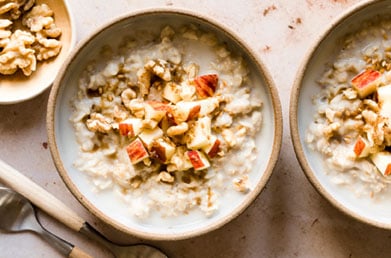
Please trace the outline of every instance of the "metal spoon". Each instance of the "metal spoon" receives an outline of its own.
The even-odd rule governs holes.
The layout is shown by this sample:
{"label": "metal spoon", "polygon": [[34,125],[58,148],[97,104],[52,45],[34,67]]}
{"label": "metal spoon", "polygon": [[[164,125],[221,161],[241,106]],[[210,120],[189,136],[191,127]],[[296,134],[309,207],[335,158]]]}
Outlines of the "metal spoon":
{"label": "metal spoon", "polygon": [[120,246],[113,243],[108,240],[72,210],[51,194],[18,171],[7,164],[4,161],[0,160],[0,179],[8,186],[12,188],[30,200],[35,205],[60,222],[72,229],[96,241],[104,246],[112,252],[115,257],[120,258],[167,258],[166,255],[156,248],[148,245],[142,244],[127,246]]}
{"label": "metal spoon", "polygon": [[91,257],[70,243],[62,239],[48,231],[41,224],[36,216],[36,211],[29,201],[21,195],[8,188],[0,187],[0,229],[1,229],[7,232],[21,232],[30,231],[38,234],[45,240],[56,248],[59,252],[67,257],[74,258],[91,258]]}

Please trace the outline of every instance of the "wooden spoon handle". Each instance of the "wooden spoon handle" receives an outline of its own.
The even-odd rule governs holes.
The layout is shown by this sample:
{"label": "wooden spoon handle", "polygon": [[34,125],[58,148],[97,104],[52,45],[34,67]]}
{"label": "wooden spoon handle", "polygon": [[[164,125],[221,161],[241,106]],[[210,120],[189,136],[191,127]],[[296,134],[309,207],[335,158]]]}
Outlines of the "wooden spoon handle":
{"label": "wooden spoon handle", "polygon": [[4,182],[8,186],[15,190],[28,199],[35,205],[45,212],[59,221],[70,228],[78,232],[82,228],[85,221],[78,215],[72,210],[59,200],[40,186],[35,183],[24,175],[9,165],[4,162],[5,161],[0,160],[0,180]]}
{"label": "wooden spoon handle", "polygon": [[83,251],[77,247],[75,246],[72,250],[68,257],[71,258],[91,258],[93,257]]}

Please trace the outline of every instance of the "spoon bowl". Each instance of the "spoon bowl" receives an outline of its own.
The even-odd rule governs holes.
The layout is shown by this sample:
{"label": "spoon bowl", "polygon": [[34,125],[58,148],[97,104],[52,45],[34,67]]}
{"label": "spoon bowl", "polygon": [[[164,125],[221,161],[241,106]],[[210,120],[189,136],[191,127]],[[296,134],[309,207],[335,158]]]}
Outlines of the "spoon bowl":
{"label": "spoon bowl", "polygon": [[67,0],[36,0],[36,4],[46,4],[53,10],[54,14],[55,24],[61,29],[62,33],[59,39],[62,44],[62,49],[57,57],[38,63],[36,71],[29,76],[25,76],[19,71],[12,75],[0,75],[0,104],[9,104],[16,103],[33,98],[51,86],[61,66],[64,62],[76,41],[76,32],[75,34],[73,19],[68,8]]}

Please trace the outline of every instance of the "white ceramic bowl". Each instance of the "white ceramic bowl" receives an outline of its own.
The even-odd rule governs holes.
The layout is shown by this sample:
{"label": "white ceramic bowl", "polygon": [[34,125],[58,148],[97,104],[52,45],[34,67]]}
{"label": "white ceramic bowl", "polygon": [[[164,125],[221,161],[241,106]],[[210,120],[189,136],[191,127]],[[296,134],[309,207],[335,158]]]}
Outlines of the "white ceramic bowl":
{"label": "white ceramic bowl", "polygon": [[24,76],[22,73],[18,72],[13,75],[0,75],[0,104],[9,104],[16,103],[30,99],[38,95],[51,86],[61,66],[76,43],[76,35],[72,16],[68,9],[67,0],[55,1],[57,0],[37,0],[35,4],[40,4],[45,3],[53,10],[54,14],[55,24],[62,30],[62,34],[60,40],[62,44],[62,48],[60,54],[54,58],[37,64],[37,70],[29,76]]}
{"label": "white ceramic bowl", "polygon": [[[54,84],[49,98],[47,122],[50,148],[57,168],[66,185],[74,195],[89,211],[108,224],[119,230],[142,238],[160,240],[171,240],[188,238],[208,232],[222,226],[243,212],[258,195],[264,187],[270,176],[277,160],[282,138],[282,119],[280,105],[276,89],[264,66],[250,49],[236,36],[228,29],[205,17],[188,11],[168,9],[155,9],[136,12],[116,19],[98,30],[78,45],[75,50],[62,68]],[[78,85],[78,79],[88,62],[98,54],[102,46],[127,34],[132,34],[132,31],[141,29],[155,33],[165,25],[190,24],[194,24],[206,30],[216,33],[229,47],[242,54],[247,61],[253,75],[259,79],[261,83],[257,87],[261,86],[264,118],[262,128],[256,142],[259,147],[260,152],[252,171],[250,175],[251,191],[238,200],[232,200],[228,197],[222,197],[222,205],[218,213],[207,219],[198,217],[190,221],[182,216],[178,217],[174,223],[165,223],[164,218],[160,223],[152,225],[139,223],[130,217],[126,206],[111,192],[107,192],[98,194],[92,191],[90,180],[73,166],[78,150],[74,130],[69,120],[72,111],[70,104],[71,99],[75,97]]]}
{"label": "white ceramic bowl", "polygon": [[329,24],[327,29],[322,33],[317,41],[312,44],[300,67],[291,92],[290,113],[290,128],[295,151],[298,159],[308,179],[319,192],[336,207],[350,216],[363,222],[383,228],[391,229],[391,196],[383,196],[383,198],[358,197],[353,192],[345,187],[336,185],[326,173],[323,158],[317,153],[311,150],[305,142],[306,132],[316,112],[316,109],[312,101],[313,97],[320,92],[321,88],[316,82],[326,70],[326,64],[331,64],[335,58],[336,54],[340,52],[342,47],[341,40],[345,35],[358,29],[363,23],[363,21],[379,16],[384,16],[389,14],[391,10],[391,1],[366,1],[356,5],[347,11],[337,19]]}

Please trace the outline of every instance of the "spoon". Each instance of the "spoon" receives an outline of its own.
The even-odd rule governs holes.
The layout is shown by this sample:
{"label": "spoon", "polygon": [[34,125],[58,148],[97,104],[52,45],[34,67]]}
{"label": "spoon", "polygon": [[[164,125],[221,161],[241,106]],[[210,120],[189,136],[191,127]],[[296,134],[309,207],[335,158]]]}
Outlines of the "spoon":
{"label": "spoon", "polygon": [[96,241],[111,251],[113,255],[117,258],[166,258],[168,257],[156,248],[148,245],[142,244],[127,246],[120,246],[113,243],[108,240],[72,210],[51,194],[18,171],[7,164],[4,161],[0,160],[0,179],[8,186],[19,192],[22,195],[29,199],[35,205],[60,222],[77,232],[79,232],[91,239]]}
{"label": "spoon", "polygon": [[44,228],[36,216],[36,211],[29,201],[21,195],[8,188],[0,187],[0,229],[10,233],[31,231],[40,235],[45,240],[56,248],[63,255],[70,258],[93,258],[70,243],[56,236]]}
{"label": "spoon", "polygon": [[12,75],[0,75],[1,86],[0,89],[0,104],[8,104],[17,103],[34,97],[40,94],[52,84],[60,68],[76,43],[76,39],[75,24],[67,3],[69,0],[40,0],[35,2],[38,4],[47,4],[54,13],[54,21],[57,27],[61,29],[60,41],[62,45],[59,55],[47,61],[38,63],[37,68],[30,76],[24,76],[22,72],[19,71]]}

